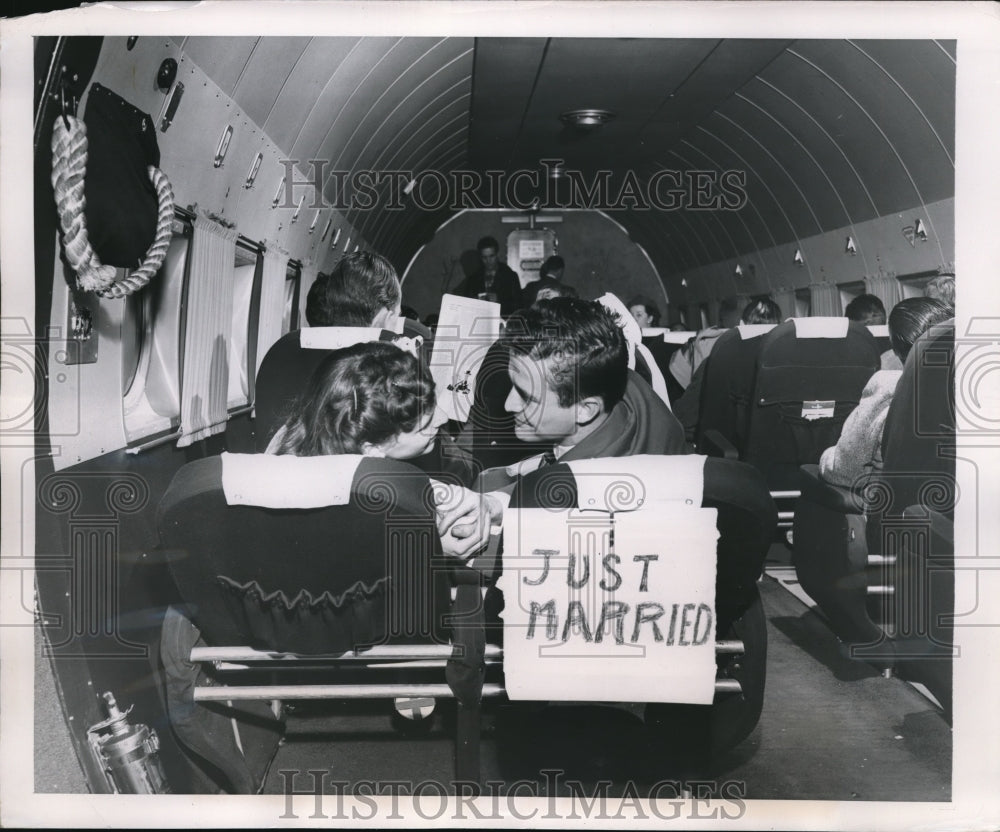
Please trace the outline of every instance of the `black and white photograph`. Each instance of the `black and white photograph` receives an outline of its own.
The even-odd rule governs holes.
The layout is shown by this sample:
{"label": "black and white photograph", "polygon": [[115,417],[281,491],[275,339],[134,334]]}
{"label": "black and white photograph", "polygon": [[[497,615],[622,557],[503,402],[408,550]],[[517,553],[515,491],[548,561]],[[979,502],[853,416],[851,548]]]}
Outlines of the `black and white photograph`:
{"label": "black and white photograph", "polygon": [[98,4],[0,20],[0,187],[2,541],[0,567],[0,822],[7,826],[355,826],[577,828],[986,829],[1000,824],[1000,717],[994,708],[1000,621],[1000,244],[995,149],[1000,81],[1000,12],[994,3],[608,2],[237,2]]}

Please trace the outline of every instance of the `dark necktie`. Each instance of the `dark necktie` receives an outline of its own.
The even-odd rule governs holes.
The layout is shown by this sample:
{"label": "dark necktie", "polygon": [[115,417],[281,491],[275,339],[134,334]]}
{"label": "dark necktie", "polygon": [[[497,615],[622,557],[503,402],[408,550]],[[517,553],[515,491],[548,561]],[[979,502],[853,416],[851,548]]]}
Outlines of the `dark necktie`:
{"label": "dark necktie", "polygon": [[553,449],[549,448],[542,456],[539,468],[556,463],[556,458]]}

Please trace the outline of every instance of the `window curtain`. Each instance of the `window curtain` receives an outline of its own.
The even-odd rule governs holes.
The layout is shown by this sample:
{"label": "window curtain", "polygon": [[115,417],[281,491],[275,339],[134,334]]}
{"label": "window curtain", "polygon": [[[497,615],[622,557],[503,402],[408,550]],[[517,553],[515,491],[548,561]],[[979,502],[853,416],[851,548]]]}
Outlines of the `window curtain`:
{"label": "window curtain", "polygon": [[796,310],[795,293],[794,289],[784,289],[772,292],[772,300],[780,307],[782,319],[782,321],[795,316]]}
{"label": "window curtain", "polygon": [[228,352],[231,335],[236,231],[199,215],[194,221],[192,238],[189,252],[186,322],[181,384],[181,434],[177,447],[185,447],[201,439],[222,432],[227,424]]}
{"label": "window curtain", "polygon": [[839,290],[836,285],[824,283],[815,283],[810,285],[811,297],[811,305],[810,316],[818,316],[839,317],[843,315]]}
{"label": "window curtain", "polygon": [[307,297],[309,290],[318,277],[318,265],[313,262],[307,262],[302,265],[300,281],[299,310],[299,327],[303,328],[307,326],[305,315]]}
{"label": "window curtain", "polygon": [[264,253],[259,313],[259,322],[256,349],[256,370],[258,370],[268,350],[281,335],[285,301],[285,284],[289,254],[274,245],[269,245]]}
{"label": "window curtain", "polygon": [[865,293],[877,296],[883,303],[887,313],[902,299],[902,288],[896,277],[888,275],[882,275],[871,277],[864,277]]}

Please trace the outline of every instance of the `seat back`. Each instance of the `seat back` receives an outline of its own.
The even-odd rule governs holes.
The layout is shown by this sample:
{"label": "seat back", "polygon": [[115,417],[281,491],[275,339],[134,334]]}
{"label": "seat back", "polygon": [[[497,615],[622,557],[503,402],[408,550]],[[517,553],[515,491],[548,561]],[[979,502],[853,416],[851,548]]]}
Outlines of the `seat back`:
{"label": "seat back", "polygon": [[184,604],[184,611],[210,645],[244,645],[267,650],[328,654],[389,642],[448,641],[441,614],[448,601],[447,577],[440,561],[440,543],[435,524],[428,476],[404,463],[382,459],[362,459],[350,483],[348,504],[306,509],[229,505],[223,485],[223,466],[219,456],[190,462],[179,470],[163,498],[157,516],[160,541]]}
{"label": "seat back", "polygon": [[[737,461],[705,457],[703,476],[703,494],[691,496],[700,499],[701,507],[717,509],[717,527],[720,534],[717,547],[716,586],[717,632],[721,634],[738,618],[757,597],[756,582],[763,570],[764,560],[777,523],[776,508],[761,474],[749,465]],[[541,468],[522,479],[512,498],[511,506],[525,508],[550,508],[576,505],[578,497],[576,480],[568,464],[560,463]],[[662,461],[662,477],[671,478],[671,467],[686,457],[663,456]],[[623,472],[628,472],[629,457],[613,460],[621,464]],[[644,487],[655,493],[658,487],[657,482],[645,482]]]}
{"label": "seat back", "polygon": [[953,644],[954,580],[953,518],[957,492],[955,473],[954,323],[934,327],[918,339],[908,356],[885,421],[882,446],[883,466],[866,489],[867,539],[870,553],[894,564],[886,582],[891,589],[889,608],[894,634],[891,649],[901,672],[925,683],[948,713],[951,709],[951,679]]}
{"label": "seat back", "polygon": [[332,350],[314,349],[305,349],[300,346],[300,329],[285,334],[269,349],[260,365],[255,382],[255,445],[253,450],[263,452],[288,415],[295,400],[301,394],[312,374]]}
{"label": "seat back", "polygon": [[798,479],[798,469],[801,464],[817,463],[823,450],[837,443],[845,418],[859,403],[865,384],[880,365],[880,355],[874,338],[864,325],[842,318],[808,318],[786,321],[764,336],[757,362],[745,447],[741,458],[761,470],[772,490],[795,489]]}
{"label": "seat back", "polygon": [[953,517],[955,497],[955,406],[953,386],[954,360],[954,324],[950,323],[933,327],[915,342],[905,364],[886,417],[882,441],[883,469],[873,477],[868,492],[867,507],[869,548],[873,554],[886,554],[886,542],[882,526],[901,517],[908,506],[923,505],[948,517]]}
{"label": "seat back", "polygon": [[752,396],[756,365],[763,339],[764,333],[745,338],[737,327],[721,336],[706,361],[701,390],[698,425],[695,436],[696,448],[703,449],[705,433],[711,430],[717,431],[741,453],[745,445],[750,403]]}

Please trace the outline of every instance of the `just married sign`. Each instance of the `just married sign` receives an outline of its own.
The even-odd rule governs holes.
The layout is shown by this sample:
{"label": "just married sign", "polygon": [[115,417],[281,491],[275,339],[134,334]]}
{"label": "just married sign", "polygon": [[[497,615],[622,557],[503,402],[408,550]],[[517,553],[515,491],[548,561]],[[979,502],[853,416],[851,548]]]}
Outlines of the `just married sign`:
{"label": "just married sign", "polygon": [[509,511],[505,517],[504,571],[499,583],[505,597],[504,624],[505,685],[512,700],[712,703],[715,677],[715,630],[716,510],[662,502],[634,512],[528,509]]}

